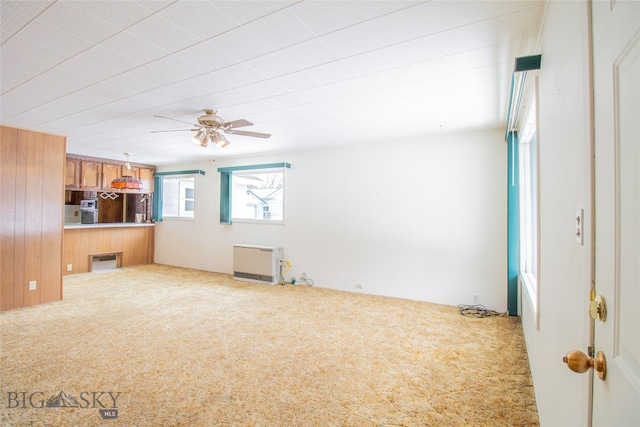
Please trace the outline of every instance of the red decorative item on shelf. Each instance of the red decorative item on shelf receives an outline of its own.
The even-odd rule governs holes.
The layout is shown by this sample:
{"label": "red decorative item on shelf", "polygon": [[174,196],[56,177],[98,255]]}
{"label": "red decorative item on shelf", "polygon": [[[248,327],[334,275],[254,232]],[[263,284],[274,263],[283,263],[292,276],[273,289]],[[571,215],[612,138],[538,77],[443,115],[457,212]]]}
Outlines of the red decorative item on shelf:
{"label": "red decorative item on shelf", "polygon": [[131,176],[123,176],[113,180],[111,184],[111,189],[128,190],[142,190],[142,184],[140,180],[135,178]]}

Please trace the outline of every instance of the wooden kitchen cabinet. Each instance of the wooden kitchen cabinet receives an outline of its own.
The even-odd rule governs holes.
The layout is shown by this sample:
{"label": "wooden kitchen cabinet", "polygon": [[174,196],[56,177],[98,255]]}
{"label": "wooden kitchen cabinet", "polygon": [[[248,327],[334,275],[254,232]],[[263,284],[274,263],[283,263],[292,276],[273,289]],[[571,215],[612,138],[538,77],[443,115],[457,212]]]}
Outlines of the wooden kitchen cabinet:
{"label": "wooden kitchen cabinet", "polygon": [[106,191],[111,190],[111,182],[116,179],[122,176],[122,171],[123,167],[119,164],[103,163],[102,166],[102,183],[101,188]]}
{"label": "wooden kitchen cabinet", "polygon": [[112,192],[123,192],[111,188],[111,184],[114,179],[124,176],[130,176],[142,181],[142,190],[128,190],[124,192],[132,191],[143,193],[149,193],[153,192],[153,176],[155,169],[154,165],[138,164],[132,164],[128,170],[124,163],[117,160],[97,158],[71,154],[67,154],[66,160],[65,179],[65,188],[68,190],[83,191]]}
{"label": "wooden kitchen cabinet", "polygon": [[139,170],[139,179],[141,180],[143,192],[148,193],[153,192],[154,188],[154,175],[155,169],[140,167]]}
{"label": "wooden kitchen cabinet", "polygon": [[82,160],[81,163],[80,184],[80,188],[84,190],[98,190],[102,189],[102,183],[101,179],[102,175],[102,162],[87,160]]}
{"label": "wooden kitchen cabinet", "polygon": [[65,167],[65,189],[74,189],[79,188],[80,184],[80,159],[70,158],[67,157]]}

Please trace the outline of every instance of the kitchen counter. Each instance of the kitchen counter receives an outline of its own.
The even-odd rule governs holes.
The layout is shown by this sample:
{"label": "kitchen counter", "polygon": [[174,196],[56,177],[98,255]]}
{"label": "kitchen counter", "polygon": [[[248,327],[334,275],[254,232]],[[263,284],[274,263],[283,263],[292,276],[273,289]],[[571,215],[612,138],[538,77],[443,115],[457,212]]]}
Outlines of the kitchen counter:
{"label": "kitchen counter", "polygon": [[69,223],[64,224],[64,229],[77,229],[100,228],[108,228],[131,227],[151,227],[155,226],[155,223],[103,223],[89,224]]}

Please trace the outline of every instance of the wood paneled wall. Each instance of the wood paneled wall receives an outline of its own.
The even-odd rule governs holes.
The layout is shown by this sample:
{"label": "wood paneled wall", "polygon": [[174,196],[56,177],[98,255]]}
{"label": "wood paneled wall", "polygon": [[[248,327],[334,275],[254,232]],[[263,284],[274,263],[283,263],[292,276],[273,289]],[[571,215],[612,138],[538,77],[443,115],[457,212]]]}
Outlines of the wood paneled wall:
{"label": "wood paneled wall", "polygon": [[[71,274],[89,272],[90,254],[117,252],[122,251],[122,267],[152,263],[153,259],[154,239],[154,226],[133,226],[131,227],[74,228],[64,229],[64,248],[63,257],[64,275]],[[72,264],[72,271],[66,271],[66,265]]]}
{"label": "wood paneled wall", "polygon": [[[66,145],[66,137],[9,127],[0,126],[0,223],[1,231],[0,254],[0,310],[29,306],[62,299],[62,273],[61,268],[64,210],[64,172]],[[36,290],[29,290],[29,281],[36,280]]]}

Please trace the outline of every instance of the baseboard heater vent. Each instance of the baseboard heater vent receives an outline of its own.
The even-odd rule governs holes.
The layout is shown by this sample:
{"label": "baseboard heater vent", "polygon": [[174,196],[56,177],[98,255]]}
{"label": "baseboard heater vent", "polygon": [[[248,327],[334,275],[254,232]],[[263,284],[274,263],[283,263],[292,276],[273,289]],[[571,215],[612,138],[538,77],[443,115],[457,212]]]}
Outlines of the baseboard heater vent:
{"label": "baseboard heater vent", "polygon": [[281,262],[283,258],[283,248],[279,247],[267,247],[247,245],[233,245],[233,279],[243,281],[271,285],[280,283]]}

